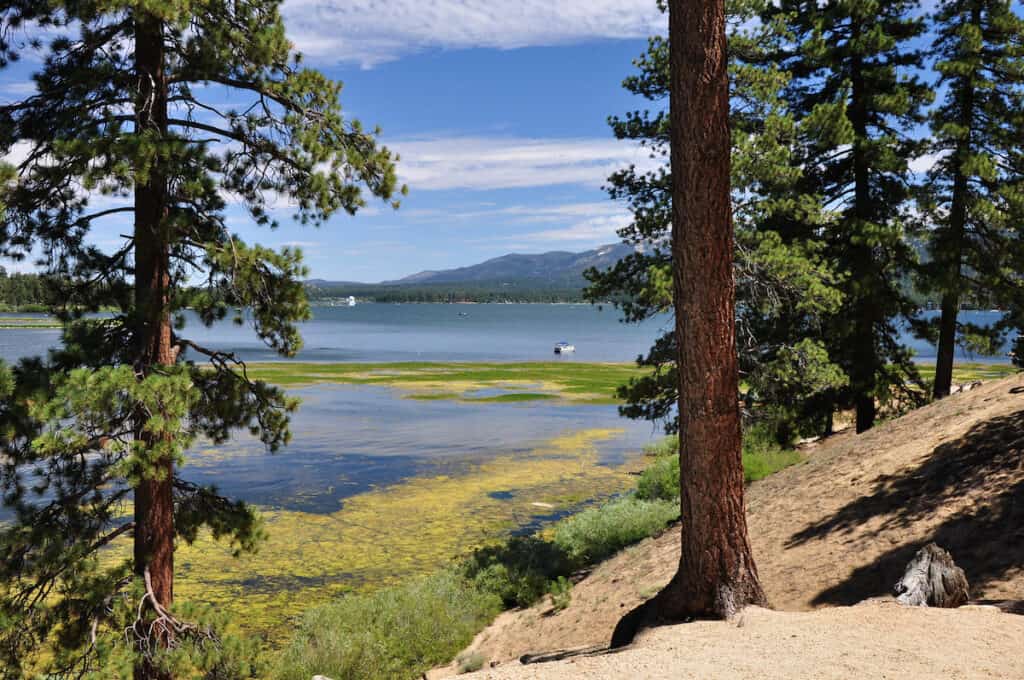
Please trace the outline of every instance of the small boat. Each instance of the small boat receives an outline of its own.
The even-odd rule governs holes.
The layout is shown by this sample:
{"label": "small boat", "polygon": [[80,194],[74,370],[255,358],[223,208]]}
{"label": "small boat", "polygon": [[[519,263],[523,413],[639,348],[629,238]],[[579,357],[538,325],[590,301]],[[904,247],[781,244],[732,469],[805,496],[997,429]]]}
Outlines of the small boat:
{"label": "small boat", "polygon": [[575,347],[571,344],[563,341],[555,344],[554,349],[554,354],[561,354],[566,353],[575,352]]}
{"label": "small boat", "polygon": [[347,305],[348,307],[352,307],[356,306],[356,300],[354,296],[349,296],[347,300]]}

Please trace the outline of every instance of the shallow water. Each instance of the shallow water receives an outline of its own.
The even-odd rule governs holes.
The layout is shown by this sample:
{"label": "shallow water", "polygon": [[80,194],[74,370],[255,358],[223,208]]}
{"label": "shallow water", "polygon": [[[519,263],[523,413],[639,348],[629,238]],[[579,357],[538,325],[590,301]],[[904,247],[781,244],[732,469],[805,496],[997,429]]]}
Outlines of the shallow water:
{"label": "shallow water", "polygon": [[342,508],[347,497],[417,476],[445,474],[456,476],[471,466],[495,457],[531,451],[549,440],[584,429],[612,427],[623,431],[598,445],[598,464],[619,466],[630,452],[637,452],[656,435],[650,424],[619,419],[615,406],[581,405],[550,401],[511,403],[472,403],[441,400],[425,401],[404,399],[401,390],[377,386],[321,385],[289,391],[304,400],[292,423],[293,441],[278,454],[268,454],[257,440],[246,434],[218,447],[196,447],[190,454],[182,475],[195,483],[214,484],[226,495],[268,508],[330,514]]}

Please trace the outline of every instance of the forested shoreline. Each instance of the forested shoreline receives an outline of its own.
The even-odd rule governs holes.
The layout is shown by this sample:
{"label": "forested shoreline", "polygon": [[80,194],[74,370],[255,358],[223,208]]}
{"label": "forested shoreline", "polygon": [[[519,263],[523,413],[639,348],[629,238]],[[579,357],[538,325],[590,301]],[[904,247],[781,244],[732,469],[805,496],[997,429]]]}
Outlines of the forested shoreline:
{"label": "forested shoreline", "polygon": [[[590,302],[584,288],[544,287],[487,282],[472,285],[440,284],[425,285],[353,284],[326,285],[319,283],[306,283],[306,292],[311,304],[344,304],[350,295],[363,302],[392,303],[571,303]],[[13,312],[46,312],[49,308],[46,282],[40,275],[32,273],[8,273],[0,268],[0,311]],[[927,295],[910,287],[907,293],[919,308],[925,310],[940,309],[941,298],[934,295]],[[964,311],[992,309],[993,301],[968,294],[959,308]],[[608,302],[617,302],[620,297],[610,297]]]}

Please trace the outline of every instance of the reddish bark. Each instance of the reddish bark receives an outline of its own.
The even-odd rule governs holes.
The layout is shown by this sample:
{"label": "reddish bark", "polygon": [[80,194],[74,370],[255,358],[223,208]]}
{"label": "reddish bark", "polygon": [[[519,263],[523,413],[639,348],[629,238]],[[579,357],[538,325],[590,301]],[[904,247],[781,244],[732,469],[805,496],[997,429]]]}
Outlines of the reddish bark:
{"label": "reddish bark", "polygon": [[672,237],[676,328],[680,382],[679,401],[682,550],[679,568],[669,585],[651,600],[624,617],[613,634],[612,646],[627,644],[639,629],[662,622],[728,617],[748,604],[765,604],[747,534],[738,396],[738,368],[735,344],[735,293],[733,273],[733,232],[731,211],[729,105],[724,3],[720,0],[674,0],[670,2],[671,125],[672,139],[673,225]]}

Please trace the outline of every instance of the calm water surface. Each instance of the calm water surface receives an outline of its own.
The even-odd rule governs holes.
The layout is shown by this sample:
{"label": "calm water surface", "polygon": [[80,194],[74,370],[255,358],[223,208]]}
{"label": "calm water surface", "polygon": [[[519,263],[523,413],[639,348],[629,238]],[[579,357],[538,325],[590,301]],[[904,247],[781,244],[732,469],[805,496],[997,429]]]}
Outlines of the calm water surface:
{"label": "calm water surface", "polygon": [[467,466],[497,456],[529,451],[556,437],[589,428],[618,428],[623,433],[597,444],[600,464],[617,465],[660,435],[648,424],[619,418],[615,406],[577,405],[546,401],[511,403],[475,403],[402,399],[400,390],[378,386],[324,385],[290,391],[304,400],[292,423],[293,441],[278,454],[268,454],[257,440],[244,436],[216,448],[196,447],[182,472],[188,480],[203,484],[215,484],[227,495],[266,507],[317,513],[333,513],[342,508],[346,497],[422,474],[457,474]]}
{"label": "calm water surface", "polygon": [[[281,452],[271,456],[257,440],[243,433],[223,446],[195,446],[182,473],[193,482],[217,485],[224,493],[265,507],[321,513],[335,513],[349,496],[423,474],[456,473],[467,465],[492,457],[530,450],[555,437],[588,428],[623,428],[623,434],[598,445],[602,461],[615,464],[657,436],[651,425],[619,419],[615,406],[574,405],[545,401],[514,403],[470,403],[403,399],[400,391],[388,387],[336,385],[291,390],[304,401],[292,422],[293,442]],[[301,325],[305,346],[296,360],[335,362],[438,361],[516,361],[557,359],[551,348],[559,340],[574,342],[578,351],[563,361],[629,361],[648,348],[663,326],[658,320],[640,326],[619,324],[617,312],[588,305],[524,305],[364,304],[353,307],[315,307],[313,320]],[[250,325],[236,326],[228,320],[206,329],[193,317],[183,334],[205,345],[233,351],[248,361],[281,360],[255,338]],[[59,343],[58,329],[0,329],[0,358],[11,361],[45,352]]]}
{"label": "calm water surface", "polygon": [[[616,310],[581,304],[490,304],[468,305],[426,304],[361,304],[354,307],[315,307],[313,320],[300,325],[305,345],[296,360],[332,362],[446,361],[533,361],[554,359],[593,362],[628,362],[647,350],[654,339],[672,323],[667,316],[637,325],[620,323]],[[249,325],[237,326],[227,320],[205,329],[192,315],[184,335],[209,346],[237,352],[243,359],[257,361],[281,360],[278,356],[259,342]],[[0,329],[0,358],[9,361],[42,353],[59,343],[59,331],[52,329]],[[919,360],[934,361],[935,346],[917,339],[904,329],[900,341],[914,350]],[[960,320],[988,326],[1001,318],[1000,312],[964,311]],[[1011,343],[1009,337],[1000,357],[969,356],[958,349],[959,360],[1006,362]],[[559,358],[552,354],[553,343],[564,340],[575,344],[577,353]],[[926,319],[939,314],[935,310],[922,313]],[[0,315],[5,316],[38,316],[26,314]]]}
{"label": "calm water surface", "polygon": [[[554,437],[585,428],[622,427],[624,434],[600,446],[606,461],[619,461],[627,451],[636,451],[657,435],[650,424],[619,419],[615,407],[561,404],[543,401],[512,404],[406,400],[399,391],[387,387],[338,385],[295,390],[304,402],[293,422],[294,441],[284,452],[270,456],[257,441],[244,434],[219,448],[195,447],[185,474],[195,482],[216,484],[229,495],[270,507],[317,512],[336,512],[347,496],[438,469],[456,472],[459,467],[491,456],[526,450]],[[577,352],[559,360],[628,362],[647,349],[668,322],[668,317],[637,325],[621,324],[616,311],[585,305],[526,305],[362,304],[355,307],[315,307],[314,319],[302,325],[305,346],[297,360],[345,362],[426,361],[529,361],[554,359],[551,346],[562,339],[576,344]],[[251,328],[224,322],[207,329],[193,319],[185,334],[203,344],[233,351],[248,360],[273,360],[279,357],[255,340]],[[0,329],[0,357],[9,361],[41,353],[59,343],[59,331],[51,329]],[[924,362],[935,357],[934,347],[905,333],[903,339]],[[985,324],[999,319],[998,312],[964,312],[962,320]],[[1006,357],[967,357],[961,353],[960,359],[1007,361]]]}
{"label": "calm water surface", "polygon": [[[436,304],[361,304],[354,307],[315,307],[313,320],[300,325],[305,345],[296,360],[332,362],[448,361],[533,361],[554,359],[553,344],[563,340],[573,343],[578,351],[567,360],[594,362],[628,362],[647,350],[669,321],[667,317],[636,325],[619,323],[619,313],[611,308],[599,309],[591,305],[501,304],[458,305]],[[243,359],[255,361],[281,360],[257,339],[248,324],[237,326],[227,320],[205,329],[192,314],[184,335],[204,345],[237,352]],[[0,330],[0,357],[9,361],[42,352],[59,343],[59,331],[53,329],[31,330]]]}

